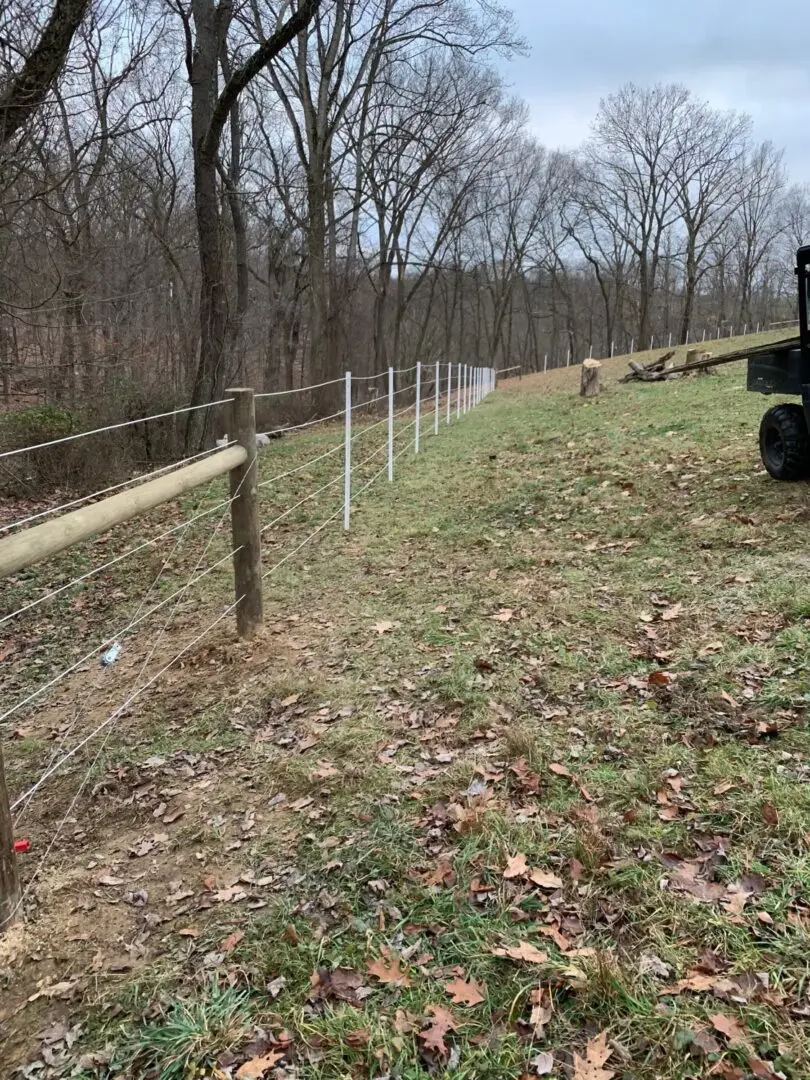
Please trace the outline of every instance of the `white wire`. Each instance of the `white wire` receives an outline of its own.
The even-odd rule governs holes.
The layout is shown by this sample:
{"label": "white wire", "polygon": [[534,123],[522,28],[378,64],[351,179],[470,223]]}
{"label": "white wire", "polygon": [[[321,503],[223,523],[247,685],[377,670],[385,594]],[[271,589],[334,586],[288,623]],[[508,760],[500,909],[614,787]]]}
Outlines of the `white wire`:
{"label": "white wire", "polygon": [[273,429],[267,432],[263,432],[262,434],[269,437],[275,434],[281,433],[285,433],[305,428],[331,420],[344,415],[345,409],[330,415],[312,420],[295,425]]}
{"label": "white wire", "polygon": [[[145,670],[176,611],[179,603],[179,597],[186,592],[191,586],[194,576],[198,570],[210,546],[218,532],[226,515],[227,510],[221,516],[219,520],[211,531],[202,552],[183,587],[178,592],[178,599],[173,611],[171,611],[156,637],[153,637],[149,651],[134,681],[136,684]],[[48,777],[54,772],[88,740],[81,743],[72,749],[69,753],[47,768],[36,783],[21,798],[28,804],[36,791]],[[237,497],[248,475],[246,471],[234,493],[233,500]],[[131,694],[129,699],[112,716],[120,715],[134,698]],[[21,799],[17,799],[15,806],[19,805]],[[186,528],[191,523],[187,521]],[[151,684],[147,683],[142,689]]]}
{"label": "white wire", "polygon": [[[166,558],[162,560],[156,574],[148,587],[144,592],[136,609],[130,627],[138,622],[140,614],[146,604],[148,598],[155,588],[182,545],[188,534],[189,521],[186,528],[179,533],[175,540],[171,550]],[[81,711],[80,702],[74,711],[73,720],[61,731],[59,739],[51,754],[47,767],[56,760],[74,729],[79,720]],[[19,824],[33,796],[29,796],[28,800],[21,808],[15,822],[15,826]],[[98,692],[99,686],[99,680],[97,676],[93,689]],[[176,591],[175,595],[179,597],[183,590]],[[116,640],[123,641],[123,635],[119,635]],[[186,588],[191,587],[189,578]],[[195,570],[191,575],[193,579]],[[202,500],[200,496],[198,503]]]}
{"label": "white wire", "polygon": [[172,471],[198,459],[219,451],[222,447],[217,446],[137,477],[133,477],[118,484],[100,490],[53,508],[45,510],[7,525],[0,526],[0,532],[8,531],[44,517],[81,504],[97,497],[120,489],[132,484],[136,486],[166,472]]}
{"label": "white wire", "polygon": [[[388,415],[372,424],[361,427],[358,431],[352,438],[352,442],[360,438],[369,432],[382,425],[388,422]],[[392,415],[394,419],[402,415],[415,408],[415,403],[410,404]]]}
{"label": "white wire", "polygon": [[304,470],[315,463],[333,455],[343,450],[343,442],[333,449],[315,457],[309,460],[300,466],[294,468],[263,481],[257,485],[259,489],[277,481],[295,474]]}
{"label": "white wire", "polygon": [[222,620],[235,609],[245,596],[241,596],[224,610],[217,619],[189,643],[168,663],[163,667],[143,685],[129,696],[126,701],[110,714],[105,721],[86,736],[52,766],[42,774],[37,782],[23,795],[18,798],[10,807],[12,811],[24,799],[32,795],[57,771],[85,745],[110,724],[168,669]]}
{"label": "white wire", "polygon": [[394,371],[395,374],[406,374],[416,370],[417,366],[416,364],[410,367],[402,369],[395,368]]}
{"label": "white wire", "polygon": [[356,470],[360,469],[365,465],[387,449],[387,441],[379,447],[362,461],[352,466],[352,474]]}
{"label": "white wire", "polygon": [[297,503],[293,505],[280,515],[261,528],[262,533],[285,518],[296,509],[303,505],[345,478],[342,472],[339,475],[316,490],[308,495]]}
{"label": "white wire", "polygon": [[195,521],[207,516],[220,508],[229,506],[234,501],[232,497],[199,514],[132,548],[111,560],[94,568],[64,585],[23,606],[10,614],[0,618],[0,626],[18,616],[102,571],[145,548],[171,535]]}
{"label": "white wire", "polygon": [[82,432],[41,443],[0,453],[0,459],[57,445],[98,434],[131,426],[138,424],[204,409],[210,408],[227,403],[233,400],[229,398],[206,403],[200,405],[183,407],[174,410],[129,421],[121,422],[91,430]]}
{"label": "white wire", "polygon": [[326,527],[330,523],[343,513],[343,505],[342,505],[323,522],[298,545],[263,574],[263,579],[267,577],[290,559]]}
{"label": "white wire", "polygon": [[297,393],[301,393],[320,388],[345,382],[343,377],[323,382],[293,389],[273,392],[265,392],[254,395],[254,399],[261,399],[282,396]]}
{"label": "white wire", "polygon": [[[143,614],[132,620],[125,626],[111,635],[100,645],[94,648],[56,676],[0,715],[0,723],[35,699],[46,690],[57,684],[64,678],[94,656],[104,651],[115,641],[121,638],[132,629],[147,619],[155,612],[169,603],[182,592],[184,587],[183,586],[156,604]],[[190,582],[190,586],[196,584],[233,556],[242,547],[238,547],[214,563]]]}
{"label": "white wire", "polygon": [[387,376],[388,372],[385,370],[376,374],[367,376],[352,375],[352,382],[363,381],[371,381],[383,377]]}

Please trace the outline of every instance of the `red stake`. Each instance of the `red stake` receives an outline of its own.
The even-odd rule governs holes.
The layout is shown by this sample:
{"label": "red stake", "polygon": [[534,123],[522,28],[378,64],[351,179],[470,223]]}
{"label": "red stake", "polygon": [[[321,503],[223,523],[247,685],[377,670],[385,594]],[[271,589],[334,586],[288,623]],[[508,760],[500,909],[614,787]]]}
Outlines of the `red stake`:
{"label": "red stake", "polygon": [[26,839],[22,839],[14,841],[14,849],[15,853],[20,854],[29,852],[30,848],[30,840]]}

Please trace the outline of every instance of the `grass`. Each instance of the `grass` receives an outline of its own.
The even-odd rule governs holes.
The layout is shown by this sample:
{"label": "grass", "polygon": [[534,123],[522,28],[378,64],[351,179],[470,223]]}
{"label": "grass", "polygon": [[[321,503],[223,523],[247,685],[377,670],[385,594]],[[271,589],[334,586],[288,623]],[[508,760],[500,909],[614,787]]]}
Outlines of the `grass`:
{"label": "grass", "polygon": [[[213,654],[191,655],[187,673],[113,734],[97,773],[97,791],[76,808],[88,836],[77,851],[128,880],[136,867],[150,895],[145,910],[112,906],[110,927],[83,925],[89,940],[69,961],[86,994],[79,1049],[105,1058],[80,1074],[144,1077],[232,1075],[243,1060],[271,1054],[266,1074],[319,1080],[394,1075],[409,1080],[448,1070],[470,1080],[531,1075],[538,1052],[552,1052],[556,1077],[575,1075],[574,1059],[599,1032],[607,1032],[610,1069],[629,1080],[809,1075],[810,1057],[801,1024],[808,1008],[809,913],[807,668],[806,486],[770,482],[759,464],[755,436],[764,401],[745,392],[742,366],[675,383],[618,386],[614,360],[598,403],[578,400],[575,370],[514,381],[401,469],[392,488],[372,489],[358,502],[348,538],[330,528],[267,581],[268,634],[228,659],[226,634]],[[152,806],[168,796],[186,801],[185,817],[166,827],[170,848],[133,863],[121,841],[154,829]],[[39,918],[52,934],[96,872],[81,865],[61,893],[43,890]],[[332,502],[302,508],[270,534],[266,565],[331,512]],[[139,963],[125,976],[91,975],[93,952],[138,939]],[[325,435],[278,444],[264,467],[280,472],[331,445]],[[194,754],[191,780],[176,771],[152,780],[148,757]],[[451,1009],[454,1022],[438,1052],[423,1039],[436,1006]],[[518,854],[562,887],[504,875],[509,859]],[[479,985],[484,999],[476,1005],[453,1004],[446,985],[459,979]],[[10,771],[32,765],[51,743],[39,728]],[[494,953],[524,941],[548,954],[538,965]],[[406,977],[386,983],[367,969],[385,972],[397,958]],[[268,502],[264,518],[290,503],[290,488]],[[22,962],[8,982],[29,989]],[[244,899],[217,898],[241,880]],[[301,482],[299,498],[330,477]],[[177,904],[178,878],[190,897]]]}

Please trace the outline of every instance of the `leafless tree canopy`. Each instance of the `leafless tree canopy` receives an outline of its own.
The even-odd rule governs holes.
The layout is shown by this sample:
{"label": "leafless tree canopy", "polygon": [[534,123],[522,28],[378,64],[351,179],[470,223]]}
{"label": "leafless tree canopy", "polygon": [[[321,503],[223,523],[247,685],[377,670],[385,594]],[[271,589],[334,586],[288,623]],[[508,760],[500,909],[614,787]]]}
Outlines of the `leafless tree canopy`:
{"label": "leafless tree canopy", "polygon": [[[123,416],[159,406],[209,400],[237,381],[272,390],[325,380],[349,368],[362,375],[420,360],[537,367],[668,341],[685,341],[794,317],[791,249],[808,236],[809,190],[789,185],[778,148],[756,141],[749,117],[713,109],[679,85],[625,86],[602,101],[588,141],[573,155],[547,150],[530,137],[525,106],[509,96],[494,65],[522,47],[508,10],[488,0],[68,0],[38,5],[15,0],[3,10],[0,38],[0,390],[6,411],[39,408],[51,419],[93,410]],[[199,428],[173,437],[201,443],[212,434]],[[172,452],[168,446],[148,448],[147,458]]]}

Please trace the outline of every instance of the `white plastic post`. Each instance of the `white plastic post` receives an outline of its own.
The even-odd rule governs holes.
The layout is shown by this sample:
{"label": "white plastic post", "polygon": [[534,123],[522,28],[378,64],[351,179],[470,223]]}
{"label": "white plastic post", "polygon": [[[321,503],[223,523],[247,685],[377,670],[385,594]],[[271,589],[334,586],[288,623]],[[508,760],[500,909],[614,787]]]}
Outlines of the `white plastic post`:
{"label": "white plastic post", "polygon": [[760,331],[760,324],[759,322],[757,324],[756,331],[757,335]]}
{"label": "white plastic post", "polygon": [[733,337],[733,325],[730,326],[729,334],[729,338]]}
{"label": "white plastic post", "polygon": [[421,362],[417,362],[416,369],[416,392],[415,415],[415,426],[414,449],[415,454],[419,453],[421,415]]}
{"label": "white plastic post", "polygon": [[462,414],[466,414],[467,410],[467,386],[469,365],[463,365],[462,386]]}
{"label": "white plastic post", "polygon": [[706,331],[705,327],[703,333],[702,338],[702,342],[704,342],[705,344],[706,336]]}
{"label": "white plastic post", "polygon": [[631,354],[635,353],[634,352],[634,338],[631,338],[630,353]]}
{"label": "white plastic post", "polygon": [[593,347],[592,342],[589,347],[589,354],[588,358],[591,359],[593,358]]}
{"label": "white plastic post", "polygon": [[459,419],[461,415],[462,389],[462,365],[460,362],[457,366],[457,384],[456,407],[456,418]]}
{"label": "white plastic post", "polygon": [[435,367],[435,375],[434,394],[435,398],[434,421],[434,435],[438,435],[439,431],[440,397],[440,362],[436,362]]}
{"label": "white plastic post", "polygon": [[543,372],[545,373],[547,372],[548,362],[548,353],[544,354],[544,361]]}
{"label": "white plastic post", "polygon": [[388,372],[388,478],[389,482],[393,482],[393,453],[394,419],[394,371],[393,367],[389,367]]}
{"label": "white plastic post", "polygon": [[344,509],[343,522],[344,530],[349,530],[350,524],[351,476],[351,450],[352,440],[351,429],[352,407],[352,379],[350,370],[345,372],[345,430],[344,453]]}
{"label": "white plastic post", "polygon": [[451,421],[452,399],[452,362],[448,362],[447,385],[446,421],[446,425],[450,425]]}
{"label": "white plastic post", "polygon": [[747,331],[748,325],[746,322],[744,325],[743,336],[747,336]]}
{"label": "white plastic post", "polygon": [[651,337],[650,344],[650,350],[652,350],[654,346],[654,333]]}
{"label": "white plastic post", "polygon": [[672,344],[672,332],[669,333],[668,344],[668,348],[671,348]]}
{"label": "white plastic post", "polygon": [[690,331],[687,327],[686,334],[685,344],[689,344],[689,335]]}
{"label": "white plastic post", "polygon": [[566,365],[566,367],[570,366],[571,354],[571,352],[570,345],[567,350]]}
{"label": "white plastic post", "polygon": [[610,357],[613,358],[615,349],[615,342],[611,340],[610,353]]}
{"label": "white plastic post", "polygon": [[721,329],[719,325],[718,324],[717,331],[717,340],[721,339],[720,338],[720,331]]}

